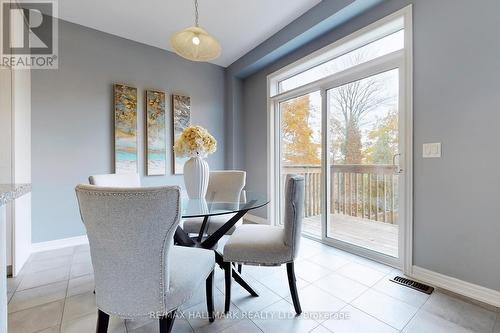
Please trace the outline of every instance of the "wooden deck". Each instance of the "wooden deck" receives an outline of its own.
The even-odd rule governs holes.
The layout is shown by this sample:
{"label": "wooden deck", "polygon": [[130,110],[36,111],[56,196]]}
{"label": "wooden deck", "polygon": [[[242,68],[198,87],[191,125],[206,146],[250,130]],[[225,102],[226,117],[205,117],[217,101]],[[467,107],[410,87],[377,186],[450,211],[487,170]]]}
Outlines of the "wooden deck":
{"label": "wooden deck", "polygon": [[[386,223],[345,215],[335,214],[331,214],[328,229],[328,236],[342,241],[392,256],[397,257],[398,253],[398,226],[394,224]],[[321,215],[304,218],[303,232],[316,237],[321,237]]]}

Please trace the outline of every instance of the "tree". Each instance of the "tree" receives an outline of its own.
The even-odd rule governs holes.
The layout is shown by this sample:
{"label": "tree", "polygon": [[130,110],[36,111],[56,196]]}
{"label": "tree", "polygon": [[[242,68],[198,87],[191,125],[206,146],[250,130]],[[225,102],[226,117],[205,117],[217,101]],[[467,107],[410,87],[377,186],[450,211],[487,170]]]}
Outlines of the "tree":
{"label": "tree", "polygon": [[[363,118],[371,111],[384,104],[388,99],[384,92],[385,84],[384,80],[377,76],[373,76],[364,79],[352,82],[330,90],[329,95],[330,110],[331,110],[329,129],[330,135],[331,156],[335,162],[349,164],[358,164],[362,162],[363,158],[363,146],[361,129],[363,125]],[[355,66],[365,62],[373,57],[372,51],[359,49],[339,57],[329,63],[325,63],[321,71],[323,76],[329,75]]]}
{"label": "tree", "polygon": [[283,123],[282,124],[283,156],[286,164],[304,164],[309,165],[320,164],[319,151],[320,145],[313,142],[313,129],[309,126],[310,106],[310,97],[307,95],[282,103],[281,107]]}
{"label": "tree", "polygon": [[392,158],[398,149],[398,115],[396,110],[392,110],[383,118],[377,120],[372,129],[368,133],[368,137],[369,143],[364,153],[367,164],[393,164]]}
{"label": "tree", "polygon": [[382,92],[384,87],[383,82],[375,77],[372,77],[357,81],[332,89],[330,93],[330,109],[332,110],[330,127],[332,131],[337,131],[340,133],[333,139],[341,141],[340,152],[344,164],[361,164],[363,157],[362,150],[361,133],[360,129],[363,119],[367,113],[384,104],[388,99]]}

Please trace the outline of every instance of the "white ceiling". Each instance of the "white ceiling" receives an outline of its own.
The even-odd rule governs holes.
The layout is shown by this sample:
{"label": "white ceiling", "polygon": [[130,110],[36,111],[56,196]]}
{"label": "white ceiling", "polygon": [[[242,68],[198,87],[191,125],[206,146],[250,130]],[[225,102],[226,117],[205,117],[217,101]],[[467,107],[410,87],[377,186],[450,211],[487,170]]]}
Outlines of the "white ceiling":
{"label": "white ceiling", "polygon": [[[65,20],[159,48],[170,50],[169,39],[172,33],[194,24],[194,5],[192,0],[60,0],[59,5],[59,17]],[[226,67],[261,43],[321,1],[316,0],[199,0],[200,25],[220,41],[223,51],[221,57],[212,62]]]}

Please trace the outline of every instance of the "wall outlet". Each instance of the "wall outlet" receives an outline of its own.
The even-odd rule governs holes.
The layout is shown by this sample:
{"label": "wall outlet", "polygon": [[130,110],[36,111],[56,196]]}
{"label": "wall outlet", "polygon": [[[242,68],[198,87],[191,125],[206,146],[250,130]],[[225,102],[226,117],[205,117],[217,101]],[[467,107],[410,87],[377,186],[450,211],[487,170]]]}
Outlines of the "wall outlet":
{"label": "wall outlet", "polygon": [[441,143],[424,143],[423,146],[423,158],[440,158],[441,156]]}

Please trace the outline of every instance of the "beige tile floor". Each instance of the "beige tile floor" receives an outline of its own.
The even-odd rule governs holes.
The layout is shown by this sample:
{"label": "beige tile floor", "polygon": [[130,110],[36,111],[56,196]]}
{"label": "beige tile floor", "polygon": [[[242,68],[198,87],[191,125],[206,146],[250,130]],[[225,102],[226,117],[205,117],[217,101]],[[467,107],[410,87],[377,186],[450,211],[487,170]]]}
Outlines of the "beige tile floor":
{"label": "beige tile floor", "polygon": [[[429,296],[397,285],[387,280],[392,276],[400,273],[388,267],[332,248],[307,239],[303,239],[299,259],[296,264],[299,292],[304,313],[299,317],[295,317],[288,289],[285,268],[273,268],[244,266],[243,276],[260,292],[260,297],[251,297],[237,285],[233,284],[232,307],[231,318],[218,318],[212,325],[205,319],[192,315],[205,310],[204,286],[200,287],[194,297],[180,309],[185,316],[176,320],[173,332],[236,333],[286,332],[341,333],[376,333],[395,332],[418,333],[500,333],[500,319],[496,308],[484,306],[438,291]],[[9,312],[9,333],[84,333],[95,332],[96,310],[92,269],[88,245],[34,254],[18,277],[8,280]],[[149,320],[135,321],[123,321],[113,317],[109,332],[118,333],[130,332],[138,333],[158,332],[157,322]],[[222,271],[216,270],[215,310],[222,311],[224,286]]]}

